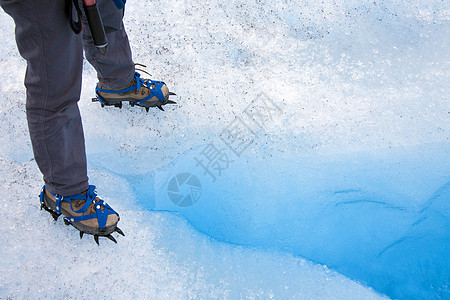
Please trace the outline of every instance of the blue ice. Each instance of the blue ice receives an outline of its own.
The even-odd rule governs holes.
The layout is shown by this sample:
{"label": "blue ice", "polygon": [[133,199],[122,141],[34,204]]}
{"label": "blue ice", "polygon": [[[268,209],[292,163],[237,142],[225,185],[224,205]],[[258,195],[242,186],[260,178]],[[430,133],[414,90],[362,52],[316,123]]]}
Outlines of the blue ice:
{"label": "blue ice", "polygon": [[[230,243],[286,251],[326,265],[351,278],[359,281],[392,298],[449,298],[450,264],[450,144],[440,143],[412,147],[363,151],[346,154],[299,156],[295,159],[282,160],[274,158],[255,159],[250,155],[244,155],[234,161],[214,179],[198,162],[210,145],[203,145],[186,152],[168,165],[138,178],[128,177],[136,193],[138,201],[147,209],[176,212],[185,218],[198,230],[218,240]],[[183,205],[173,201],[172,192],[188,198],[188,202]],[[173,186],[175,180],[179,190]]]}

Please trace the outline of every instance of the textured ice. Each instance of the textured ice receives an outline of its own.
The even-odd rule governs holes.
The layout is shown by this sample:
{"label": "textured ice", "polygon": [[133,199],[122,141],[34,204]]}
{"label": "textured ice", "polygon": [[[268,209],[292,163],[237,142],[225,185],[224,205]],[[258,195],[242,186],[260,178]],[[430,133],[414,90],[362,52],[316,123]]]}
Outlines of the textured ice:
{"label": "textured ice", "polygon": [[[385,2],[363,1],[228,1],[130,1],[125,20],[136,62],[146,63],[153,78],[167,81],[179,104],[162,112],[131,108],[103,108],[89,101],[96,82],[93,67],[85,63],[81,108],[86,136],[90,178],[109,203],[121,213],[121,227],[128,236],[118,238],[118,246],[102,240],[100,248],[89,239],[79,240],[74,230],[38,211],[37,193],[42,181],[34,163],[25,122],[23,77],[26,64],[18,57],[13,38],[13,23],[4,13],[0,14],[2,47],[0,83],[2,102],[0,124],[2,139],[0,146],[1,177],[0,262],[0,298],[91,298],[95,295],[116,298],[255,298],[366,299],[379,297],[377,292],[393,298],[449,298],[450,231],[449,192],[450,173],[449,34],[449,5],[444,1],[395,1]],[[192,196],[185,206],[175,205],[169,193],[179,184],[180,194]],[[187,187],[172,179],[194,178],[182,174],[195,175],[202,189],[185,189],[198,186],[192,181]],[[206,170],[198,162],[219,151],[219,159]],[[272,114],[264,116],[255,112],[264,105]]]}
{"label": "textured ice", "polygon": [[34,162],[17,163],[6,159],[0,159],[2,182],[1,191],[0,262],[1,269],[0,282],[0,297],[14,299],[64,298],[87,299],[109,298],[114,299],[194,299],[281,298],[380,299],[374,292],[321,265],[314,264],[302,258],[286,254],[228,245],[218,242],[198,233],[182,219],[169,213],[148,212],[136,206],[128,183],[122,179],[105,172],[93,171],[91,178],[102,185],[105,197],[121,214],[121,228],[127,233],[125,238],[118,237],[117,245],[101,238],[99,248],[91,238],[79,239],[75,229],[64,226],[61,219],[56,223],[45,212],[40,212],[35,188],[42,183]]}

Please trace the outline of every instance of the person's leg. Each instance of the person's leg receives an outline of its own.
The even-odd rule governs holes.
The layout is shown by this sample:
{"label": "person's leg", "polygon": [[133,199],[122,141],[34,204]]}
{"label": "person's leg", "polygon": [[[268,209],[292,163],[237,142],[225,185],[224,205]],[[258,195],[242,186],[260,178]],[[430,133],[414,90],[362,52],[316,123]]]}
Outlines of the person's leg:
{"label": "person's leg", "polygon": [[[161,110],[163,105],[174,102],[167,98],[171,94],[164,82],[148,80],[144,80],[136,73],[128,38],[122,21],[124,10],[116,7],[113,1],[107,0],[98,0],[97,3],[107,36],[108,44],[106,55],[103,55],[94,45],[93,41],[86,18],[83,15],[83,41],[86,58],[96,70],[99,81],[96,88],[97,99],[104,105],[111,105],[122,107],[122,102],[128,102],[132,105],[143,106],[147,111],[151,107],[159,107]],[[81,7],[82,5],[82,0],[78,0]]]}
{"label": "person's leg", "polygon": [[[98,0],[97,4],[104,26],[108,42],[107,50],[105,55],[101,54],[99,50],[94,45],[90,30],[86,18],[83,16],[83,42],[86,58],[96,70],[100,84],[109,89],[120,89],[130,84],[134,77],[135,70],[128,38],[122,21],[124,10],[117,8],[112,0]],[[80,7],[82,7],[82,1],[80,0]]]}
{"label": "person's leg", "polygon": [[77,103],[79,99],[81,88],[82,56],[82,42],[81,37],[74,34],[70,28],[64,0],[1,0],[0,4],[7,13],[13,17],[16,25],[16,40],[20,54],[27,62],[27,70],[25,78],[27,93],[26,111],[31,140],[35,159],[44,177],[45,184],[49,191],[62,195],[71,195],[79,193],[88,189],[88,182],[84,139],[81,119]]}

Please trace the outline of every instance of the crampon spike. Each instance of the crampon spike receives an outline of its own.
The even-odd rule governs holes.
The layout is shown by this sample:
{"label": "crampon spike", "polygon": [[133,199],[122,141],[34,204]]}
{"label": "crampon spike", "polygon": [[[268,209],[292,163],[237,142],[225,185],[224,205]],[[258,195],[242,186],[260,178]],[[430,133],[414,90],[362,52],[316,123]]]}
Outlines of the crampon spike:
{"label": "crampon spike", "polygon": [[176,102],[171,100],[167,100],[165,104],[176,104]]}
{"label": "crampon spike", "polygon": [[81,240],[84,234],[84,232],[82,231],[80,231],[80,238]]}
{"label": "crampon spike", "polygon": [[159,106],[157,106],[161,111],[165,111],[164,110],[160,104]]}
{"label": "crampon spike", "polygon": [[50,212],[55,221],[57,221],[57,219],[58,219],[60,215],[55,212]]}
{"label": "crampon spike", "polygon": [[120,110],[122,107],[122,102],[117,102],[119,103],[114,104],[114,106],[119,108]]}
{"label": "crampon spike", "polygon": [[125,236],[123,232],[120,228],[116,227],[115,231],[119,234],[123,236]]}
{"label": "crampon spike", "polygon": [[145,107],[147,114],[149,111],[149,107]]}
{"label": "crampon spike", "polygon": [[169,92],[168,94],[169,96],[171,95],[175,95],[177,94],[173,92]]}
{"label": "crampon spike", "polygon": [[94,239],[97,244],[98,246],[99,244],[98,235],[94,235]]}
{"label": "crampon spike", "polygon": [[49,207],[47,207],[43,202],[41,205],[41,210],[43,209],[50,213],[54,220],[57,221],[58,217],[59,219],[60,214],[59,214],[54,211]]}
{"label": "crampon spike", "polygon": [[105,105],[102,103],[101,106],[103,109]]}
{"label": "crampon spike", "polygon": [[115,238],[111,235],[110,234],[105,236],[105,237],[109,239],[115,243],[117,244],[117,242]]}

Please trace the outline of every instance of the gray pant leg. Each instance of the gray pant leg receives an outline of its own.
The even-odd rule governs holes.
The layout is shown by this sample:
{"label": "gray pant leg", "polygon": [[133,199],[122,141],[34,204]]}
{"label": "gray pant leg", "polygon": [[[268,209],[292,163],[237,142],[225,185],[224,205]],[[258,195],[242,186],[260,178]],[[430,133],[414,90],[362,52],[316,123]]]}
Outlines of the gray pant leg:
{"label": "gray pant leg", "polygon": [[[122,21],[123,17],[123,10],[118,10],[112,0],[98,0],[97,3],[104,26],[108,41],[108,45],[106,55],[102,55],[94,45],[89,27],[85,18],[83,18],[83,42],[86,58],[90,63],[96,69],[99,81],[105,88],[114,89],[119,89],[128,85],[133,79],[135,70],[128,38]],[[83,2],[80,0],[80,8]]]}
{"label": "gray pant leg", "polygon": [[1,0],[0,3],[4,10],[13,17],[16,25],[16,40],[20,54],[27,62],[27,70],[25,78],[27,93],[26,111],[31,140],[36,161],[43,175],[47,188],[52,192],[64,195],[70,195],[82,192],[88,188],[88,184],[84,138],[80,115],[77,103],[79,99],[81,88],[82,56],[82,42],[81,37],[74,34],[68,24],[64,0]]}

